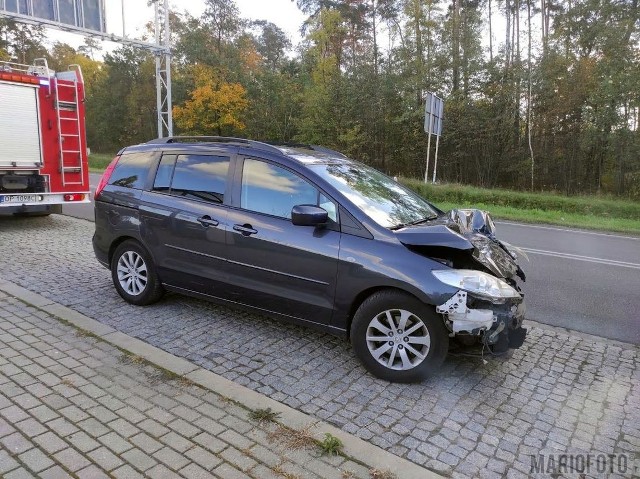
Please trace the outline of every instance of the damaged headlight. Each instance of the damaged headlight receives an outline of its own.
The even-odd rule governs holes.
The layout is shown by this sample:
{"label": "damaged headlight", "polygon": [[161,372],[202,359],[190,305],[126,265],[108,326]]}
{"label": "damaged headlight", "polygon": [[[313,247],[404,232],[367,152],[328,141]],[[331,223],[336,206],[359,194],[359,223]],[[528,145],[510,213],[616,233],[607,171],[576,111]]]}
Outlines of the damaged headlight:
{"label": "damaged headlight", "polygon": [[517,298],[521,296],[515,289],[504,281],[489,274],[479,271],[474,270],[452,269],[450,270],[436,270],[432,271],[433,275],[442,282],[453,287],[463,290],[475,295],[491,299]]}

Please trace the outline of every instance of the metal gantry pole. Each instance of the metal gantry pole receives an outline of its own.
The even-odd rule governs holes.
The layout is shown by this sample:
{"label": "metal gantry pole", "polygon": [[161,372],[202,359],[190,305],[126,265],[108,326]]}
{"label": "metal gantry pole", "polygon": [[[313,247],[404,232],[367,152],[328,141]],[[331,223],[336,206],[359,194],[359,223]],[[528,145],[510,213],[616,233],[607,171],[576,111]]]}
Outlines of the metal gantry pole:
{"label": "metal gantry pole", "polygon": [[156,67],[157,108],[158,122],[158,137],[173,136],[172,99],[171,68],[170,20],[169,0],[164,0],[162,18],[160,10],[160,0],[156,0],[155,5],[156,44],[157,48],[155,53]]}
{"label": "metal gantry pole", "polygon": [[167,116],[167,128],[168,136],[173,136],[172,100],[171,62],[170,24],[169,0],[165,0],[164,4],[165,22],[165,57],[166,79],[166,94]]}
{"label": "metal gantry pole", "polygon": [[[158,138],[162,138],[164,133],[162,113],[162,88],[161,65],[161,60],[160,51],[155,51],[155,61],[156,67],[155,71],[156,81],[156,96],[157,104],[156,108],[157,114],[157,122]],[[160,32],[159,9],[158,1],[154,2],[155,22],[155,42],[157,47],[160,48]]]}

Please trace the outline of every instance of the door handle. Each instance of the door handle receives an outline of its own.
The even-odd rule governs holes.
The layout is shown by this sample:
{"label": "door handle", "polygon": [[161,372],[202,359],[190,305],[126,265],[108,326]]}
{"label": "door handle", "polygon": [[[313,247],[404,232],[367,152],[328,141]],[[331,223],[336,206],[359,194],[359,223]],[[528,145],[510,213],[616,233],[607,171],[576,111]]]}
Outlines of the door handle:
{"label": "door handle", "polygon": [[201,223],[203,226],[207,227],[211,226],[215,227],[219,225],[219,222],[216,220],[207,215],[200,217],[197,221]]}
{"label": "door handle", "polygon": [[257,233],[258,231],[254,229],[253,228],[250,224],[238,225],[240,224],[235,224],[233,227],[234,230],[239,232],[243,234],[245,236],[249,236]]}

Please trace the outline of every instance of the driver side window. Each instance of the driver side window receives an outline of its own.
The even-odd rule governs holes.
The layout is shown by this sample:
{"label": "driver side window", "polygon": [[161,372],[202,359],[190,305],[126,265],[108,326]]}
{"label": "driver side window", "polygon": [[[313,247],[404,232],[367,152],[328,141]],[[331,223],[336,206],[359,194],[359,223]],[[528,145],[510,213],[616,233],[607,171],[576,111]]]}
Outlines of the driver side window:
{"label": "driver side window", "polygon": [[241,192],[241,208],[252,211],[284,218],[291,219],[291,211],[294,206],[303,204],[310,205],[319,205],[327,210],[331,219],[336,220],[336,209],[334,204],[314,187],[295,174],[285,169],[263,161],[252,159],[244,159]]}

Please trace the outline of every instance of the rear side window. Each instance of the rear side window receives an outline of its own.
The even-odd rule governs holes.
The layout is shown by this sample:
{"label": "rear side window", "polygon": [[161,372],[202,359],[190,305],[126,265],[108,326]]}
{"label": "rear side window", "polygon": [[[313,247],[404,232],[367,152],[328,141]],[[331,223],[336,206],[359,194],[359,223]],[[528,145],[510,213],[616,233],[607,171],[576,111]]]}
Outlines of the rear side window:
{"label": "rear side window", "polygon": [[213,155],[164,155],[159,165],[154,183],[154,191],[166,192],[172,195],[179,196],[215,203],[223,203],[230,161],[229,157]]}
{"label": "rear side window", "polygon": [[176,155],[163,155],[158,168],[155,179],[153,189],[157,191],[164,191],[168,192],[170,190],[171,182],[176,161],[177,157]]}
{"label": "rear side window", "polygon": [[153,158],[152,153],[141,153],[123,154],[118,161],[109,179],[109,184],[122,187],[137,189],[143,189]]}

